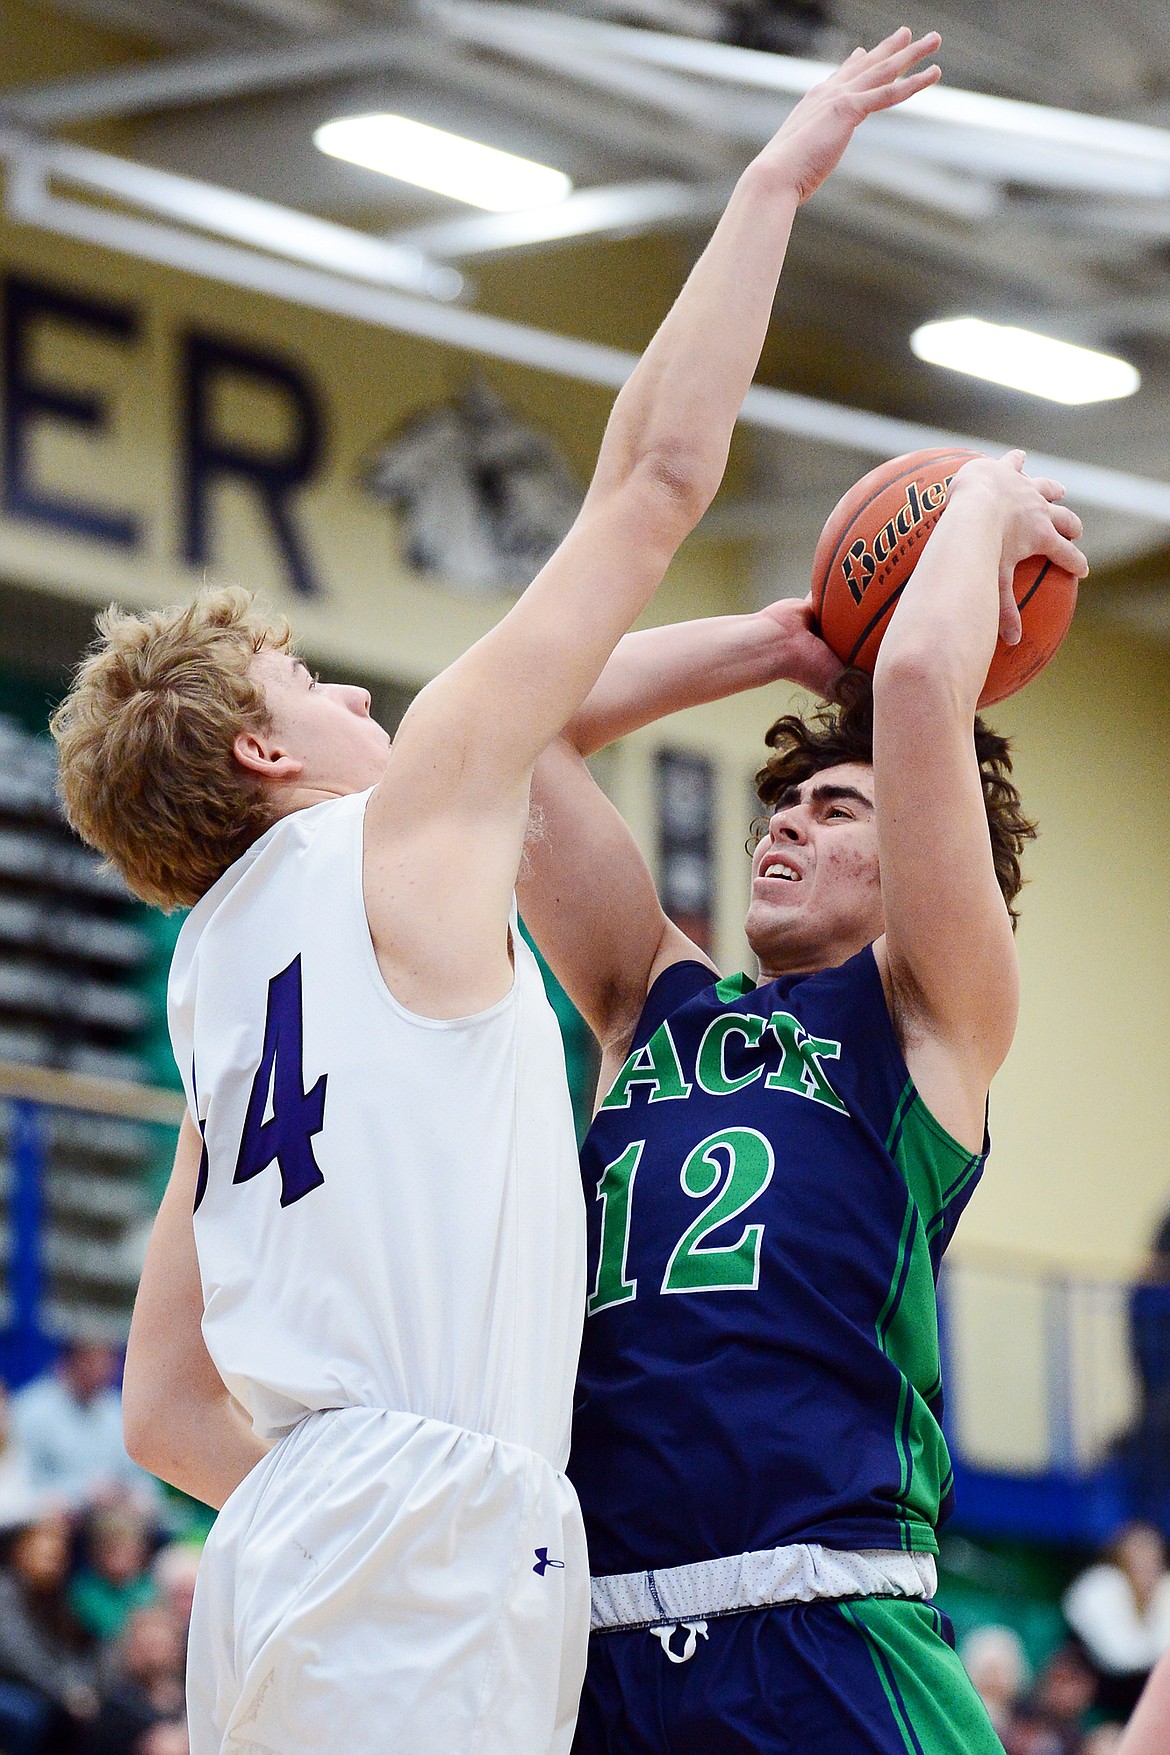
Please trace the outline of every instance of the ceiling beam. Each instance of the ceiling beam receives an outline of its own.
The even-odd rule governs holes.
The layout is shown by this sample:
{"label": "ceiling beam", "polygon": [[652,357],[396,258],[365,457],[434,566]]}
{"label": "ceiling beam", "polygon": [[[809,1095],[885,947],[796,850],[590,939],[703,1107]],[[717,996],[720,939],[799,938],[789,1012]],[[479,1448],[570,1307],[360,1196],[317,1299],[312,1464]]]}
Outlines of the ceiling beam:
{"label": "ceiling beam", "polygon": [[409,64],[414,35],[399,26],[264,48],[186,57],[165,58],[76,79],[64,79],[6,91],[0,98],[0,112],[5,118],[40,127],[67,126],[240,97]]}
{"label": "ceiling beam", "polygon": [[[752,148],[766,140],[801,93],[830,69],[820,63],[489,0],[421,0],[420,29],[386,28],[289,44],[274,50],[173,60],[7,93],[0,112],[27,125],[50,127],[243,96],[251,93],[399,68],[447,82],[461,76],[448,51],[451,40],[531,65],[641,109],[671,120],[675,137],[655,156],[678,155],[687,129]],[[1158,201],[1170,199],[1170,131],[938,86],[886,115],[874,116],[846,160],[873,152],[907,159],[906,191],[913,197],[917,163],[990,186],[1001,181]],[[514,81],[510,101],[523,107],[536,96],[531,83]],[[642,151],[654,126],[650,116],[642,117]],[[548,118],[565,125],[565,110]]]}
{"label": "ceiling beam", "polygon": [[[616,348],[548,332],[457,306],[419,299],[195,232],[153,222],[106,207],[54,198],[35,177],[36,163],[27,143],[10,134],[0,136],[0,154],[10,160],[4,196],[13,219],[254,292],[486,357],[613,390],[622,387],[638,358]],[[1006,440],[969,437],[764,386],[753,386],[746,395],[739,418],[749,426],[795,435],[870,456],[883,457],[927,447],[957,447],[995,453],[1009,448]],[[1031,468],[1063,479],[1073,500],[1170,525],[1170,484],[1079,461],[1031,453]]]}
{"label": "ceiling beam", "polygon": [[582,137],[610,151],[622,151],[701,176],[711,174],[716,141],[696,136],[694,124],[641,113],[619,93],[612,99],[573,107],[562,95],[496,57],[486,59],[470,44],[462,54],[446,33],[397,26],[256,50],[162,59],[83,78],[54,81],[0,93],[0,118],[28,127],[51,129],[247,98],[274,91],[395,72],[411,73],[469,94],[485,102]]}
{"label": "ceiling beam", "polygon": [[292,33],[311,35],[335,31],[345,23],[344,9],[332,0],[225,0],[230,9],[252,20],[257,20],[269,25],[275,24]]}
{"label": "ceiling beam", "polygon": [[[464,288],[463,277],[450,266],[432,262],[419,249],[393,243],[268,201],[66,143],[45,143],[0,131],[0,155],[8,158],[14,169],[7,193],[12,216],[37,224],[54,209],[50,181],[82,189],[265,252],[379,286],[393,287],[443,300],[457,298]],[[90,209],[100,220],[105,209]]]}
{"label": "ceiling beam", "polygon": [[664,226],[687,226],[716,219],[729,199],[730,183],[697,185],[651,180],[579,191],[553,206],[508,213],[486,213],[435,222],[391,234],[390,242],[422,252],[432,259],[463,259],[576,240],[586,236],[622,236]]}
{"label": "ceiling beam", "polygon": [[[1116,119],[1082,114],[940,85],[919,93],[897,109],[870,117],[866,131],[885,146],[1023,184],[1159,197],[1170,194],[1170,131]],[[569,66],[574,56],[637,64],[707,83],[696,95],[709,106],[712,82],[794,99],[834,70],[827,64],[487,0],[422,0],[422,17],[433,19],[456,38],[506,43],[510,52],[536,60],[559,50]],[[734,106],[736,116],[743,112],[743,99]]]}

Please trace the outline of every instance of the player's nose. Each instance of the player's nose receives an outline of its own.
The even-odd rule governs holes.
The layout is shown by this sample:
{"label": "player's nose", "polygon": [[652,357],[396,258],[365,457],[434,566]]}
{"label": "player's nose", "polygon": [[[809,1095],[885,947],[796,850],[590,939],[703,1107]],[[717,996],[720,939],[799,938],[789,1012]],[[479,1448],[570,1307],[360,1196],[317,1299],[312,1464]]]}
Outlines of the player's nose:
{"label": "player's nose", "polygon": [[806,826],[800,805],[790,805],[773,813],[769,820],[769,836],[774,841],[786,840],[802,844],[807,838]]}

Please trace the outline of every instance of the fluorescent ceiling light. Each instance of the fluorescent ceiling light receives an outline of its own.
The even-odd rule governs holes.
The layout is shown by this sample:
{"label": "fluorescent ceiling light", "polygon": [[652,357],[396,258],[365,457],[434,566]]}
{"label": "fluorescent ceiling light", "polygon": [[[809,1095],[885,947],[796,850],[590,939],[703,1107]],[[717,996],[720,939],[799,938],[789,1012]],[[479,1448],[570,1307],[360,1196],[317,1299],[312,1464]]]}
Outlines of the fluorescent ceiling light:
{"label": "fluorescent ceiling light", "polygon": [[911,348],[919,359],[1065,404],[1082,404],[1130,396],[1140,387],[1140,373],[1124,360],[1016,327],[994,324],[971,316],[927,323],[911,336]]}
{"label": "fluorescent ceiling light", "polygon": [[313,136],[316,146],[325,153],[489,211],[506,212],[551,205],[564,199],[572,190],[571,180],[562,172],[395,114],[373,114],[334,120],[318,128]]}

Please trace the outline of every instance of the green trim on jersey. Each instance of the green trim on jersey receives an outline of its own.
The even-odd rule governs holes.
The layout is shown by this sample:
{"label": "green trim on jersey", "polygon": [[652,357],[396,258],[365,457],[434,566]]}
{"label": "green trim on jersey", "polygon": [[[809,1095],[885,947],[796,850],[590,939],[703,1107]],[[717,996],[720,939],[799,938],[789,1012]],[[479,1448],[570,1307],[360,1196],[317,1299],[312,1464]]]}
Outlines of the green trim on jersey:
{"label": "green trim on jersey", "polygon": [[721,978],[715,985],[715,993],[720,1002],[726,1004],[739,999],[756,990],[756,982],[744,972],[738,972]]}
{"label": "green trim on jersey", "polygon": [[928,1239],[933,1239],[944,1221],[947,1208],[979,1170],[983,1153],[970,1153],[944,1129],[928,1109],[910,1079],[901,1093],[885,1145],[897,1163],[924,1222]]}
{"label": "green trim on jersey", "polygon": [[942,1636],[939,1612],[926,1603],[901,1599],[869,1598],[838,1604],[839,1611],[866,1643],[907,1755],[1004,1755],[1003,1747],[957,1655]]}
{"label": "green trim on jersey", "polygon": [[942,1431],[929,1405],[941,1392],[937,1297],[929,1245],[944,1224],[948,1206],[978,1171],[983,1154],[970,1154],[936,1121],[909,1080],[902,1091],[885,1144],[907,1183],[907,1199],[893,1276],[875,1328],[879,1345],[904,1376],[894,1436],[901,1470],[897,1497],[901,1507],[902,1545],[913,1551],[937,1552],[935,1531],[942,1503],[952,1484],[952,1468]]}

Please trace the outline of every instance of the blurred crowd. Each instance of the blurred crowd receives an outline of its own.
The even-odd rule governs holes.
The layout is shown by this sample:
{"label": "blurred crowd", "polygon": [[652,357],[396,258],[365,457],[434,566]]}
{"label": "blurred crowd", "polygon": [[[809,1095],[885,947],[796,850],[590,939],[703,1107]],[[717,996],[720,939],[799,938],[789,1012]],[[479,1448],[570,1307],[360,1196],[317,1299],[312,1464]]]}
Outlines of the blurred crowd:
{"label": "blurred crowd", "polygon": [[[116,1352],[105,1345],[77,1342],[66,1347],[54,1368],[9,1397],[0,1382],[0,1755],[190,1755],[183,1706],[187,1633],[199,1556],[197,1542],[175,1539],[174,1518],[158,1484],[129,1461],[123,1446]],[[961,1656],[1009,1755],[1110,1755],[1153,1665],[1170,1646],[1170,1580],[1163,1537],[1155,1525],[1135,1522],[1123,1528],[1106,1555],[1076,1578],[1061,1603],[1068,1640],[1034,1669],[1017,1632],[1007,1625],[985,1625],[967,1635]]]}
{"label": "blurred crowd", "polygon": [[174,1538],[173,1520],[158,1484],[129,1461],[123,1448],[116,1354],[110,1347],[88,1342],[67,1345],[55,1368],[10,1396],[0,1383],[0,1750],[5,1755],[190,1755],[184,1711],[184,1671],[187,1633],[199,1547]]}
{"label": "blurred crowd", "polygon": [[967,1635],[960,1654],[1009,1755],[1111,1755],[1155,1662],[1170,1646],[1170,1578],[1162,1534],[1152,1525],[1136,1522],[1123,1527],[1105,1556],[1078,1576],[1061,1601],[1068,1640],[1033,1672],[1019,1634],[1007,1625],[986,1625]]}

